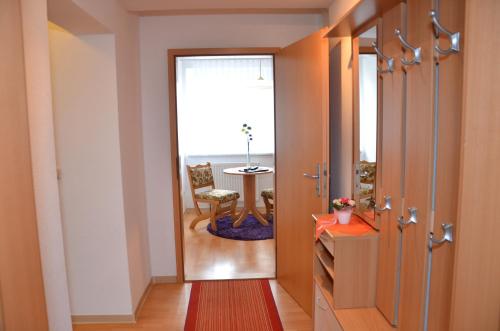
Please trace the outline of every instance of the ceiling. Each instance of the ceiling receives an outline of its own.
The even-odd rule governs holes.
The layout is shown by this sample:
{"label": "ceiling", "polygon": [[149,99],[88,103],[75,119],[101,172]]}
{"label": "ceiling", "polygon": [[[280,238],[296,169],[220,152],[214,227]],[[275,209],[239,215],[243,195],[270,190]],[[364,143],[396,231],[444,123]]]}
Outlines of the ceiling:
{"label": "ceiling", "polygon": [[128,11],[141,15],[170,15],[193,14],[228,13],[321,13],[326,11],[333,0],[119,0]]}
{"label": "ceiling", "polygon": [[377,28],[378,27],[374,26],[368,30],[364,32],[359,36],[360,38],[375,39],[377,38]]}

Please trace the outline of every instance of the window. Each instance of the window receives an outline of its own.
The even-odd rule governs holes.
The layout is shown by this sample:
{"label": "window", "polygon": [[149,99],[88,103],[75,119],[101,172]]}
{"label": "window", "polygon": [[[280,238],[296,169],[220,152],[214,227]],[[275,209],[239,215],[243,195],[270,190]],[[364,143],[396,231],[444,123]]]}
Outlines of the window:
{"label": "window", "polygon": [[179,150],[182,155],[221,155],[246,154],[246,138],[241,131],[242,124],[246,123],[252,127],[254,139],[251,145],[251,154],[258,154],[274,153],[274,91],[273,56],[210,56],[208,57],[180,57],[176,58],[178,132],[179,132]]}
{"label": "window", "polygon": [[359,54],[359,71],[360,87],[359,91],[360,95],[360,126],[359,130],[360,136],[360,161],[376,162],[377,134],[377,57],[373,54]]}

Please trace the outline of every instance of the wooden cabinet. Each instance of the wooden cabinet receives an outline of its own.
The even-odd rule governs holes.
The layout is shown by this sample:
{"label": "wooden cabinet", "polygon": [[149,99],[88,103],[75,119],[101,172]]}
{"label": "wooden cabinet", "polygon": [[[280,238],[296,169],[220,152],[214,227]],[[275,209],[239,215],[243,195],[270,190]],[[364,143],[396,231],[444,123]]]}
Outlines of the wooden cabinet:
{"label": "wooden cabinet", "polygon": [[[339,226],[338,230],[332,229],[326,230],[316,242],[314,250],[314,277],[316,285],[322,289],[331,306],[337,309],[348,308],[373,307],[375,302],[375,290],[377,262],[378,236],[377,232],[357,216],[353,217],[350,225]],[[315,220],[322,218],[332,218],[331,214],[321,216],[313,216]],[[349,227],[356,228],[356,230],[349,230]]]}
{"label": "wooden cabinet", "polygon": [[339,324],[333,312],[330,308],[329,304],[326,298],[323,294],[321,288],[317,285],[315,285],[315,296],[314,311],[315,331],[343,331]]}
{"label": "wooden cabinet", "polygon": [[[314,244],[314,317],[315,331],[393,330],[375,306],[375,296],[378,243],[378,233],[356,216],[352,216],[351,224],[328,228]],[[333,215],[313,215],[314,223],[325,218],[331,219]]]}

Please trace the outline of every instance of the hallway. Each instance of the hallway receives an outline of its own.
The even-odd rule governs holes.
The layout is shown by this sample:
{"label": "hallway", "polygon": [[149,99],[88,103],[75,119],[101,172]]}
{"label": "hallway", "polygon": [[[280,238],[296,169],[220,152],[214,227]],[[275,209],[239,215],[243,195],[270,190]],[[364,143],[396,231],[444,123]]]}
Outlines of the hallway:
{"label": "hallway", "polygon": [[[191,284],[159,284],[153,285],[141,311],[140,312],[136,325],[119,324],[109,325],[83,325],[74,327],[74,331],[161,331],[159,330],[178,331],[183,330],[189,301]],[[312,320],[284,290],[279,286],[275,280],[271,280],[270,284],[283,326],[285,331],[312,331]]]}

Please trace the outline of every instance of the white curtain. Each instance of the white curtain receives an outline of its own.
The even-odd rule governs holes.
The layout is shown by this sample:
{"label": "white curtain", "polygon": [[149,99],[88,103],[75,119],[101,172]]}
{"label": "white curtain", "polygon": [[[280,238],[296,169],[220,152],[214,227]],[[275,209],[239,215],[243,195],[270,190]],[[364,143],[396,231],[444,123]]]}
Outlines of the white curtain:
{"label": "white curtain", "polygon": [[376,162],[377,127],[377,59],[375,54],[362,54],[359,56],[360,100],[360,160],[364,160],[370,162]]}
{"label": "white curtain", "polygon": [[246,154],[246,138],[241,131],[241,127],[245,123],[252,127],[254,139],[251,144],[251,153],[274,153],[274,93],[273,60],[272,56],[225,56],[221,57],[177,57],[177,104],[179,136],[179,150],[185,155],[213,155]]}

